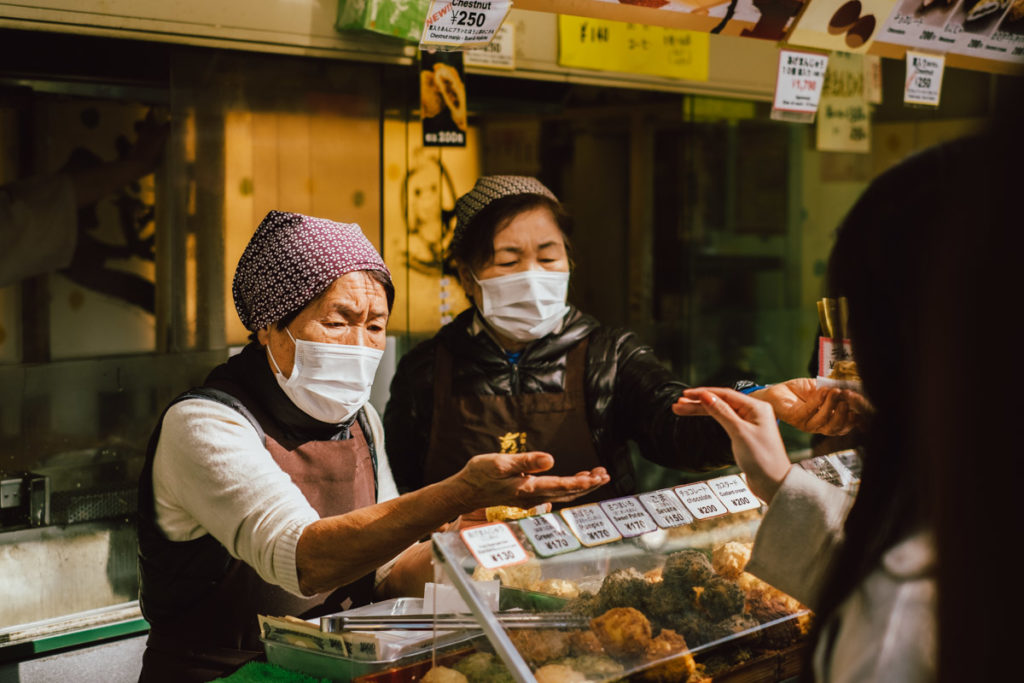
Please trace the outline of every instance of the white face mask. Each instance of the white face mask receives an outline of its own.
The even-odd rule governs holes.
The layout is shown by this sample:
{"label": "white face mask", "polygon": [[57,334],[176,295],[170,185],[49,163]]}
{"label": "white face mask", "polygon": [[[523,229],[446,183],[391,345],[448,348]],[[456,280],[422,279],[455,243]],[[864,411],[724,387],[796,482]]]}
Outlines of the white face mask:
{"label": "white face mask", "polygon": [[290,377],[285,379],[267,345],[267,353],[275,369],[275,376],[283,391],[298,408],[313,418],[326,423],[336,424],[344,422],[356,414],[369,398],[374,377],[384,351],[367,347],[296,340],[287,328],[284,328],[296,346],[294,364]]}
{"label": "white face mask", "polygon": [[500,333],[519,342],[526,342],[538,339],[554,331],[562,321],[569,308],[566,302],[570,273],[544,270],[529,270],[480,281],[473,276],[482,291],[480,311],[486,321]]}

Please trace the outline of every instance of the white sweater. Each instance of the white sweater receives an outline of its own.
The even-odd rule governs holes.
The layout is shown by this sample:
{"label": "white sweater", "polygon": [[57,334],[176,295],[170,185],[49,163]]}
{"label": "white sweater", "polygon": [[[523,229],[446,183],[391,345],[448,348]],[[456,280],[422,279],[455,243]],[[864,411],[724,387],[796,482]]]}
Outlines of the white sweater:
{"label": "white sweater", "polygon": [[[300,595],[295,556],[296,544],[304,529],[320,518],[291,479],[276,463],[249,421],[234,409],[212,400],[190,399],[173,405],[165,414],[153,464],[153,481],[157,524],[171,541],[189,541],[209,533],[223,545],[231,555],[253,567],[263,580]],[[383,429],[379,414],[367,403],[366,412],[377,456],[378,503],[397,497],[398,493],[384,448]]]}

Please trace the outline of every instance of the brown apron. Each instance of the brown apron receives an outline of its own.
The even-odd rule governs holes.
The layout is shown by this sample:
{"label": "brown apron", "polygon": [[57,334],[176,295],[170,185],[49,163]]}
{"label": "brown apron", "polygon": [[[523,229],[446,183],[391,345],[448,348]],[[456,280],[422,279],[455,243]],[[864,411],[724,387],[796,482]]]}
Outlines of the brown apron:
{"label": "brown apron", "polygon": [[[207,600],[203,601],[175,623],[153,627],[147,642],[140,683],[179,683],[207,681],[223,676],[243,664],[262,656],[263,649],[258,637],[257,614],[307,616],[338,611],[352,604],[365,604],[372,599],[373,573],[331,594],[321,594],[303,598],[263,581],[250,566],[235,559],[226,574]],[[275,461],[291,478],[321,517],[343,514],[375,503],[375,477],[372,459],[365,435],[356,420],[352,425],[349,439],[282,444],[268,430],[265,444]],[[270,429],[275,423],[253,410],[263,429]]]}
{"label": "brown apron", "polygon": [[[586,338],[568,351],[564,376],[564,390],[556,393],[529,393],[510,395],[454,395],[452,390],[453,358],[443,345],[438,345],[435,359],[433,415],[429,447],[424,465],[425,482],[436,482],[458,472],[472,456],[484,453],[515,453],[533,451],[547,452],[555,458],[554,468],[542,474],[571,475],[603,465],[598,458],[587,416],[584,383],[587,343]],[[600,492],[572,501],[572,505],[604,499]]]}

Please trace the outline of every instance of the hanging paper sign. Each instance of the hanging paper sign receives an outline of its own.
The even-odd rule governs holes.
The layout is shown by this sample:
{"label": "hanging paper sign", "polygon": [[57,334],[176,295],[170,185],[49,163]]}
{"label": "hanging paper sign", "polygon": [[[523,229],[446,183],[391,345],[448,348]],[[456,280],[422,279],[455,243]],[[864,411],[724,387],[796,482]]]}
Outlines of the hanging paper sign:
{"label": "hanging paper sign", "polygon": [[652,516],[661,528],[671,528],[691,523],[694,519],[671,489],[664,490],[641,494],[637,497]]}
{"label": "hanging paper sign", "polygon": [[780,50],[777,80],[772,112],[772,118],[792,121],[809,123],[813,121],[819,105],[828,59],[826,55],[804,51]]}
{"label": "hanging paper sign", "polygon": [[571,534],[553,513],[548,513],[543,515],[525,518],[518,521],[519,526],[530,541],[537,555],[547,557],[580,549],[580,542]]}
{"label": "hanging paper sign", "polygon": [[429,5],[420,44],[421,46],[440,50],[462,50],[484,46],[492,40],[511,8],[511,0],[432,0]]}
{"label": "hanging paper sign", "polygon": [[675,488],[675,492],[692,515],[698,519],[704,519],[725,514],[727,510],[715,495],[707,483],[702,482]]}
{"label": "hanging paper sign", "polygon": [[865,71],[862,55],[841,52],[830,55],[821,97],[816,125],[816,146],[818,150],[825,151],[869,153],[871,151],[869,109],[865,93]]}
{"label": "hanging paper sign", "polygon": [[882,103],[882,64],[881,57],[877,55],[863,55],[864,69],[864,94],[869,103],[878,105]]}
{"label": "hanging paper sign", "polygon": [[874,40],[881,32],[881,27],[889,16],[897,0],[814,0],[808,4],[786,41],[788,44],[836,51],[865,53]]}
{"label": "hanging paper sign", "polygon": [[421,52],[420,89],[421,98],[420,105],[424,147],[464,147],[466,143],[467,117],[467,104],[463,73],[462,53],[448,52]]}
{"label": "hanging paper sign", "polygon": [[492,524],[475,526],[460,532],[463,542],[481,565],[488,569],[492,569],[520,563],[526,561],[528,557],[524,549],[509,527],[505,523],[499,522]]}
{"label": "hanging paper sign", "polygon": [[760,508],[760,502],[749,489],[744,480],[737,475],[731,475],[707,481],[709,485],[730,513],[736,513]]}
{"label": "hanging paper sign", "polygon": [[944,67],[944,56],[923,53],[907,50],[906,55],[906,76],[904,98],[906,104],[935,107],[939,105]]}
{"label": "hanging paper sign", "polygon": [[609,516],[619,533],[624,537],[628,538],[637,536],[657,530],[658,527],[654,520],[637,499],[631,497],[600,502],[601,509]]}
{"label": "hanging paper sign", "polygon": [[559,15],[559,62],[562,66],[658,76],[696,81],[708,80],[709,33],[564,15]]}
{"label": "hanging paper sign", "polygon": [[582,544],[589,547],[620,540],[621,536],[607,516],[596,503],[561,510],[562,516],[572,532],[577,536]]}
{"label": "hanging paper sign", "polygon": [[515,25],[511,23],[504,23],[490,43],[483,47],[466,50],[463,54],[465,65],[498,69],[511,70],[515,68]]}

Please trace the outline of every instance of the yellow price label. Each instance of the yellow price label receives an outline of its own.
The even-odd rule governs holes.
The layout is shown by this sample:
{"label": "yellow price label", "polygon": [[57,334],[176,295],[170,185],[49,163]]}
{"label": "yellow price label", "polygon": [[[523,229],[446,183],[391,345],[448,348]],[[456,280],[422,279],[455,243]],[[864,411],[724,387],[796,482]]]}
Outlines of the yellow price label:
{"label": "yellow price label", "polygon": [[709,33],[571,16],[559,15],[559,64],[563,66],[648,75],[695,81],[708,81]]}

